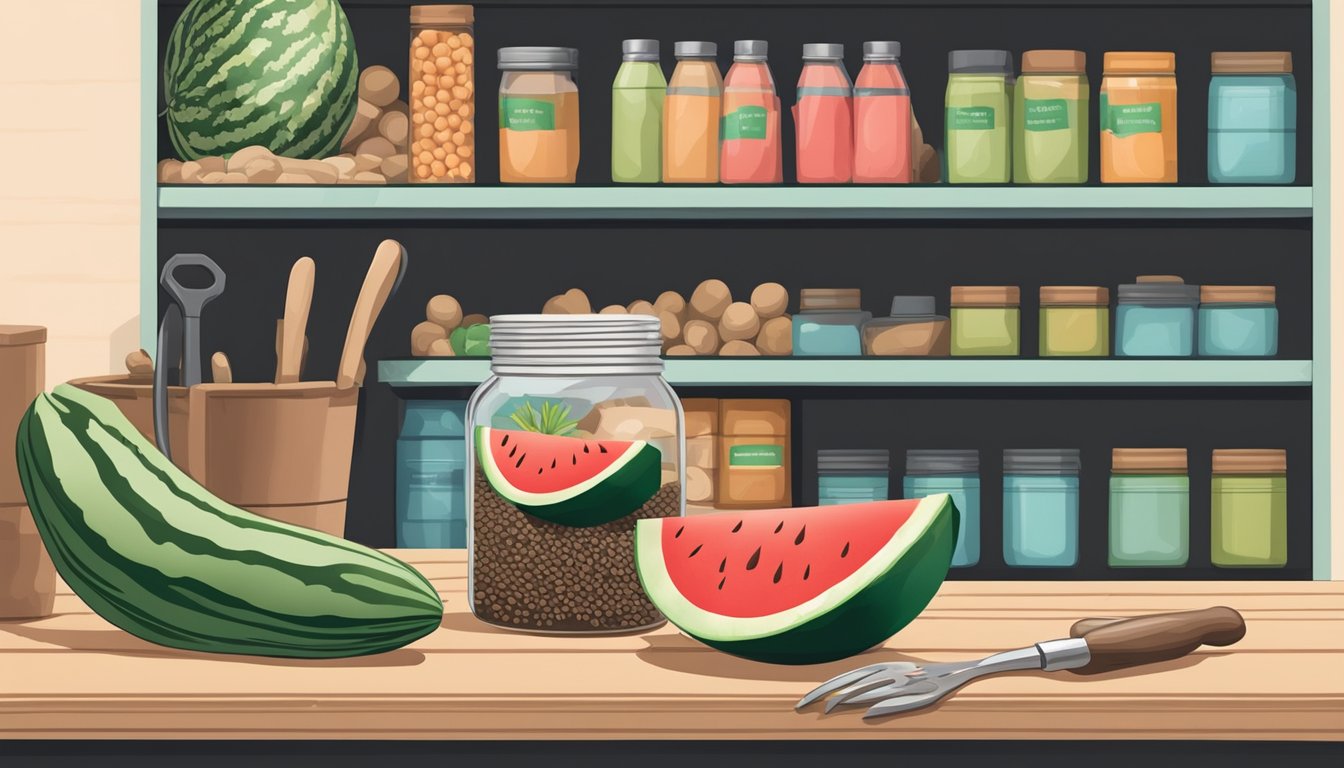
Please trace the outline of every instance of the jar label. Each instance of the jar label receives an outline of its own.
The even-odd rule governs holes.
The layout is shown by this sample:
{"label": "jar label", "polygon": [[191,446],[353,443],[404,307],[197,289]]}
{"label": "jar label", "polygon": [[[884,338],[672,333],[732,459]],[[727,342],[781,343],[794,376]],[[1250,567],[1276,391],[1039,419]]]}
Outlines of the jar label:
{"label": "jar label", "polygon": [[555,105],[548,101],[533,99],[503,97],[500,101],[500,128],[516,131],[555,131]]}
{"label": "jar label", "polygon": [[784,466],[783,455],[783,447],[779,445],[742,445],[729,447],[729,467],[780,467]]}
{"label": "jar label", "polygon": [[1064,99],[1025,99],[1024,129],[1028,131],[1044,131],[1065,130],[1069,128],[1068,111],[1068,102]]}
{"label": "jar label", "polygon": [[947,107],[947,125],[949,130],[991,130],[995,128],[995,111],[993,107],[987,106],[974,106],[970,107]]}
{"label": "jar label", "polygon": [[1162,129],[1162,119],[1161,104],[1157,102],[1149,103],[1117,105],[1108,103],[1101,117],[1104,129],[1109,131],[1119,138],[1146,133],[1160,133]]}
{"label": "jar label", "polygon": [[755,105],[746,105],[722,117],[721,135],[723,140],[742,139],[758,139],[762,140],[766,138],[767,112],[766,107]]}

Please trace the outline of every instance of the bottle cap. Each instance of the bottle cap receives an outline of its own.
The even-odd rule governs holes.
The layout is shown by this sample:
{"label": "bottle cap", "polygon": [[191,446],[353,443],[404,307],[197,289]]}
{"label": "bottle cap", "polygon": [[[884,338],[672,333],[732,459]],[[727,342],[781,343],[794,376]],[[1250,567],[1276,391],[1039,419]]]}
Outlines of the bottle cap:
{"label": "bottle cap", "polygon": [[893,296],[890,313],[890,317],[921,316],[930,316],[935,314],[935,299],[931,296]]}
{"label": "bottle cap", "polygon": [[1005,50],[954,50],[949,53],[949,72],[953,74],[994,74],[1008,76],[1012,76],[1012,56],[1010,52]]}
{"label": "bottle cap", "polygon": [[844,45],[835,43],[808,43],[803,46],[803,61],[815,60],[819,61],[842,60],[844,56]]}
{"label": "bottle cap", "polygon": [[674,44],[674,54],[677,59],[690,58],[713,58],[717,56],[717,43],[702,41],[679,41]]}
{"label": "bottle cap", "polygon": [[624,61],[641,61],[658,62],[660,57],[660,46],[658,40],[650,39],[627,39],[622,42],[622,52]]}
{"label": "bottle cap", "polygon": [[768,53],[768,42],[763,40],[739,40],[734,42],[734,55],[735,59],[746,61],[762,61],[766,60]]}
{"label": "bottle cap", "polygon": [[868,41],[863,44],[863,55],[865,61],[897,60],[901,54],[901,44],[897,41]]}

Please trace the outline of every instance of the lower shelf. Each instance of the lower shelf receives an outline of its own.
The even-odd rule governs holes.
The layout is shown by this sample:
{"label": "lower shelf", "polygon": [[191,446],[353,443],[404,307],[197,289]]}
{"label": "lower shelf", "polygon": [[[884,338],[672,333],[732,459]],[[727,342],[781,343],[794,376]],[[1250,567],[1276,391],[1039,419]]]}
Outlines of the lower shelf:
{"label": "lower shelf", "polygon": [[[765,358],[753,359],[677,358],[667,360],[665,376],[673,386],[1030,386],[1311,386],[1313,373],[1311,360],[1257,360],[979,359]],[[435,359],[392,359],[379,362],[378,380],[398,388],[469,386],[480,384],[489,374],[488,359]]]}

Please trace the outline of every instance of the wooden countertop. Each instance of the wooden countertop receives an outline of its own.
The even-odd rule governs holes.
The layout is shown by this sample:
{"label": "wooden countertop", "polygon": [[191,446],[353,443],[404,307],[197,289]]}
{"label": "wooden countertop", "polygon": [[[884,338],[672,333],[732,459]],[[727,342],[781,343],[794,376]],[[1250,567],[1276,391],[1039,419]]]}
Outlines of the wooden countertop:
{"label": "wooden countertop", "polygon": [[[0,738],[49,739],[934,739],[1223,739],[1344,740],[1344,582],[1086,582],[949,582],[922,616],[883,648],[846,661],[806,668],[757,664],[712,651],[668,627],[644,635],[573,639],[498,632],[472,618],[467,605],[465,553],[458,551],[409,550],[396,553],[421,568],[443,594],[447,610],[441,630],[406,648],[371,658],[311,662],[193,654],[151,646],[103,622],[62,585],[53,618],[28,622],[0,622]],[[1230,649],[1211,649],[1162,665],[1086,678],[1064,673],[1017,674],[976,682],[933,709],[869,725],[856,712],[795,714],[791,704],[819,681],[876,660],[972,658],[1065,635],[1072,621],[1087,616],[1136,614],[1220,605],[1237,607],[1249,623],[1246,638]]]}

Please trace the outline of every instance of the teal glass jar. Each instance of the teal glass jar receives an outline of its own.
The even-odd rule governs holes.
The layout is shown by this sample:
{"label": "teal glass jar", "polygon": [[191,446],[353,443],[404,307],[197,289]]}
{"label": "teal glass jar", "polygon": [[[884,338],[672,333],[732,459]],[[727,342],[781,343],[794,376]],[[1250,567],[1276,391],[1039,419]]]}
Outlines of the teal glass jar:
{"label": "teal glass jar", "polygon": [[1279,321],[1276,305],[1276,290],[1274,286],[1206,286],[1201,286],[1201,302],[1198,321],[1199,355],[1211,357],[1237,356],[1246,357],[1271,357],[1277,354]]}
{"label": "teal glass jar", "polygon": [[889,451],[883,449],[861,450],[837,450],[825,449],[817,452],[819,505],[823,506],[888,500],[889,496],[889,478],[890,468]]}
{"label": "teal glass jar", "polygon": [[958,534],[952,560],[952,567],[967,567],[977,565],[980,559],[981,541],[981,486],[979,474],[979,454],[977,450],[952,450],[907,450],[902,494],[904,498],[917,498],[940,493],[949,493],[960,515]]}
{"label": "teal glass jar", "polygon": [[1007,449],[1003,457],[1003,556],[1006,564],[1015,567],[1073,567],[1078,563],[1080,451],[1076,449]]}
{"label": "teal glass jar", "polygon": [[1211,494],[1212,506],[1211,529],[1211,561],[1215,567],[1240,567],[1283,568],[1287,563],[1287,539],[1288,535],[1286,457],[1285,450],[1213,450]]}
{"label": "teal glass jar", "polygon": [[793,356],[862,356],[862,328],[872,317],[871,312],[861,311],[861,289],[801,289],[800,294],[800,312],[792,318]]}
{"label": "teal glass jar", "polygon": [[465,472],[466,460],[465,421],[466,401],[408,401],[397,446],[396,516],[397,546],[401,548],[466,548],[466,526],[467,518]]}
{"label": "teal glass jar", "polygon": [[1195,348],[1196,313],[1200,295],[1199,286],[1185,284],[1178,276],[1140,276],[1135,284],[1119,285],[1116,315],[1116,329],[1115,354],[1119,357],[1191,357]]}
{"label": "teal glass jar", "polygon": [[1209,93],[1208,172],[1210,182],[1225,184],[1290,184],[1295,180],[1296,146],[1297,91],[1292,69],[1292,57],[1290,52],[1213,52],[1211,58],[1212,76]]}
{"label": "teal glass jar", "polygon": [[1187,564],[1189,545],[1189,484],[1186,449],[1132,449],[1118,448],[1113,450],[1110,490],[1109,541],[1109,564],[1113,567],[1181,567]]}

